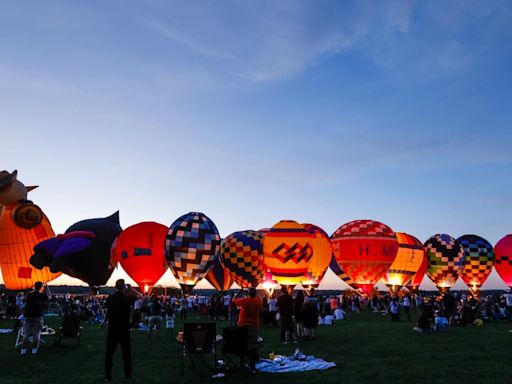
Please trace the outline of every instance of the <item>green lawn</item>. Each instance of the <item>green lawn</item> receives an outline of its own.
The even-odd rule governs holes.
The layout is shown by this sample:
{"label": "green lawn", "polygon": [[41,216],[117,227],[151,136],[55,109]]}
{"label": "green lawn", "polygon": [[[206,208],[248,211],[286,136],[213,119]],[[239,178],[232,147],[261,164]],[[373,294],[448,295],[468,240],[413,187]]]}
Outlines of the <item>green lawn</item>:
{"label": "green lawn", "polygon": [[[202,378],[191,372],[182,377],[179,370],[180,354],[174,335],[168,337],[162,329],[156,338],[149,340],[143,332],[137,331],[132,332],[132,343],[134,362],[134,383],[196,383],[200,382],[249,383],[365,383],[408,383],[512,383],[512,333],[507,332],[512,325],[508,323],[491,323],[479,328],[471,327],[450,328],[446,334],[418,334],[411,331],[414,324],[406,322],[394,323],[380,314],[365,312],[352,315],[350,320],[339,322],[331,327],[319,326],[317,334],[317,340],[300,342],[298,347],[304,352],[336,363],[338,367],[325,371],[290,374],[267,374],[259,373],[254,376],[247,372],[233,373],[219,379]],[[106,330],[90,324],[84,328],[80,347],[66,346],[55,348],[43,346],[37,356],[20,356],[19,351],[13,349],[16,334],[0,335],[0,355],[1,359],[0,384],[21,383],[103,383],[103,358]],[[266,356],[271,351],[280,354],[291,354],[296,345],[280,345],[278,329],[266,327],[261,331],[266,340],[261,355]],[[114,363],[114,382],[123,382],[121,354],[118,349]],[[59,318],[47,318],[47,324],[56,326]],[[11,326],[12,321],[1,320],[0,327],[5,328]],[[224,324],[219,321],[217,329],[219,334]],[[181,324],[178,320],[176,330],[181,330]]]}

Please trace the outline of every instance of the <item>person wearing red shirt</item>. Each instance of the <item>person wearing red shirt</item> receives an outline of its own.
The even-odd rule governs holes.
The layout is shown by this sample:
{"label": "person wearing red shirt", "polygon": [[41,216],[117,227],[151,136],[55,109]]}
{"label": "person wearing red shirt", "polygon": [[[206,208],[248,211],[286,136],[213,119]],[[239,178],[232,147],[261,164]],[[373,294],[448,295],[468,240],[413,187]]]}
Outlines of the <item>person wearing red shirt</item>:
{"label": "person wearing red shirt", "polygon": [[258,351],[258,344],[260,321],[260,314],[262,309],[263,303],[260,297],[256,295],[256,288],[249,288],[249,297],[238,298],[244,290],[242,290],[238,293],[237,297],[234,301],[235,305],[240,309],[237,325],[240,327],[245,327],[248,331],[248,346],[249,368],[253,373],[256,372],[256,364],[259,360]]}

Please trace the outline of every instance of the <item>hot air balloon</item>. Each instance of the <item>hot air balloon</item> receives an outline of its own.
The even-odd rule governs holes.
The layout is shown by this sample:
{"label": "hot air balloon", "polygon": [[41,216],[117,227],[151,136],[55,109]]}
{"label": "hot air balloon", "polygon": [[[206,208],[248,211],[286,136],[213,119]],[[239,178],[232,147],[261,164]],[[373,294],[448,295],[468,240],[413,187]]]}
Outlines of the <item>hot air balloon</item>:
{"label": "hot air balloon", "polygon": [[422,282],[428,267],[428,259],[426,255],[426,253],[424,253],[422,263],[419,269],[412,277],[408,283],[406,283],[406,287],[412,292],[417,292]]}
{"label": "hot air balloon", "polygon": [[333,249],[333,253],[340,268],[348,274],[354,281],[365,293],[369,293],[395,259],[398,248],[398,242],[392,229],[386,225],[377,221],[371,220],[356,220],[345,224],[338,228],[331,237]]}
{"label": "hot air balloon", "polygon": [[51,273],[48,268],[37,270],[30,265],[29,260],[32,254],[32,248],[39,242],[54,236],[54,232],[48,219],[39,207],[27,200],[27,193],[36,187],[25,187],[17,178],[17,171],[12,172],[2,171],[0,175],[0,264],[5,287],[12,290],[18,290],[31,288],[38,281],[45,283],[58,277],[61,273]]}
{"label": "hot air balloon", "polygon": [[220,261],[220,258],[217,258],[212,268],[205,277],[208,282],[219,292],[225,292],[229,290],[234,281],[230,272],[226,269],[225,269]]}
{"label": "hot air balloon", "polygon": [[332,256],[330,262],[329,267],[343,282],[352,288],[357,290],[358,288],[357,284],[355,284],[353,280],[339,267],[336,261],[334,256]]}
{"label": "hot air balloon", "polygon": [[169,228],[165,243],[165,255],[173,273],[181,287],[184,294],[189,293],[200,279],[204,277],[213,266],[219,252],[221,239],[216,226],[207,216],[202,213],[196,212],[190,212],[177,219]]}
{"label": "hot air balloon", "polygon": [[111,248],[116,238],[122,231],[119,222],[119,211],[106,218],[87,219],[76,223],[69,227],[64,234],[41,242],[34,247],[34,253],[30,259],[30,264],[39,269],[49,265],[51,272],[62,272],[68,275],[79,279],[87,283],[96,292],[98,287],[105,284],[113,272],[113,266],[111,262]]}
{"label": "hot air balloon", "polygon": [[118,237],[112,248],[112,257],[115,262],[119,262],[122,267],[125,271],[137,284],[140,290],[147,293],[163,275],[168,266],[165,258],[164,245],[168,229],[166,226],[155,222],[142,222],[124,229]]}
{"label": "hot air balloon", "polygon": [[330,240],[328,236],[322,228],[312,224],[303,224],[309,232],[312,238],[310,243],[313,248],[313,255],[307,272],[302,279],[301,283],[308,293],[313,289],[318,288],[329,266],[332,256],[332,248]]}
{"label": "hot air balloon", "polygon": [[495,255],[495,264],[496,270],[506,285],[512,289],[512,233],[504,237],[496,244],[494,249]]}
{"label": "hot air balloon", "polygon": [[313,256],[312,237],[310,231],[302,224],[289,220],[283,220],[274,225],[265,236],[263,243],[263,247],[265,259],[265,263],[275,279],[280,285],[292,290],[294,286],[300,282],[305,274],[308,270]]}
{"label": "hot air balloon", "polygon": [[221,244],[220,259],[225,269],[229,271],[237,284],[243,288],[256,287],[262,280],[267,268],[264,263],[263,246],[263,235],[260,231],[247,230],[245,231],[235,232],[226,237]]}
{"label": "hot air balloon", "polygon": [[414,275],[420,268],[425,256],[425,250],[421,242],[415,237],[405,233],[395,232],[395,235],[398,241],[398,251],[394,261],[382,278],[383,283],[390,288],[392,292],[397,293]]}
{"label": "hot air balloon", "polygon": [[465,261],[463,247],[453,238],[446,234],[435,234],[425,242],[426,254],[428,262],[427,274],[442,294],[445,293],[453,286],[463,270]]}
{"label": "hot air balloon", "polygon": [[464,269],[461,276],[464,281],[468,286],[474,296],[478,296],[479,291],[491,272],[494,264],[494,251],[492,245],[486,240],[476,235],[465,235],[458,238],[457,241],[463,246],[465,261]]}

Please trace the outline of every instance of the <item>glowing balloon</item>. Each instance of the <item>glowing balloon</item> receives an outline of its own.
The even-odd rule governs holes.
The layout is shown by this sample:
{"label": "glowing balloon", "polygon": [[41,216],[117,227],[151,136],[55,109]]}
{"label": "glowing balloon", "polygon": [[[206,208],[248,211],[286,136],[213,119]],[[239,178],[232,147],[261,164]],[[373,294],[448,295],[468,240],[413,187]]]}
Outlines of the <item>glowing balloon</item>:
{"label": "glowing balloon", "polygon": [[324,230],[317,226],[312,224],[304,224],[305,228],[310,232],[311,238],[310,244],[312,245],[313,251],[313,255],[307,272],[304,276],[301,282],[302,286],[307,289],[318,288],[329,266],[332,256],[332,248],[330,240]]}
{"label": "glowing balloon", "polygon": [[111,261],[111,248],[116,238],[122,231],[119,222],[119,211],[105,218],[87,219],[74,224],[66,230],[65,234],[43,241],[34,247],[34,253],[29,262],[38,269],[49,266],[51,272],[61,272],[84,281],[94,290],[98,287],[105,284],[112,274],[113,268]]}
{"label": "glowing balloon", "polygon": [[17,170],[10,173],[6,171],[0,171],[0,264],[6,288],[15,290],[32,288],[35,282],[40,281],[44,283],[55,279],[61,273],[51,273],[48,268],[37,270],[30,265],[29,260],[32,254],[32,248],[39,242],[55,235],[48,219],[40,208],[27,199],[27,193],[37,187],[27,187],[17,179]]}
{"label": "glowing balloon", "polygon": [[465,265],[461,277],[468,286],[472,293],[477,296],[481,287],[488,277],[492,270],[494,263],[494,251],[492,245],[486,240],[476,235],[465,235],[458,238],[457,240],[463,247],[465,259]]}
{"label": "glowing balloon", "polygon": [[33,247],[40,242],[54,236],[54,233],[48,218],[44,215],[42,222],[38,225],[31,229],[24,229],[15,224],[12,214],[18,205],[15,204],[4,207],[3,213],[0,217],[0,263],[4,282],[7,289],[14,290],[18,290],[31,288],[36,281],[48,282],[58,277],[62,273],[51,273],[48,267],[40,270],[34,268],[29,262],[33,252]]}
{"label": "glowing balloon", "polygon": [[409,281],[420,268],[425,256],[425,250],[421,242],[415,237],[405,233],[395,232],[395,235],[398,241],[398,251],[394,261],[382,278],[383,283],[393,291],[396,292]]}
{"label": "glowing balloon", "polygon": [[425,242],[426,254],[428,262],[427,274],[439,290],[443,293],[449,290],[454,284],[463,271],[465,260],[463,248],[454,238],[446,234],[436,234],[430,238]]}
{"label": "glowing balloon", "polygon": [[224,268],[219,258],[215,262],[214,266],[208,273],[205,277],[206,279],[217,291],[222,292],[228,291],[233,283],[233,278],[228,270]]}
{"label": "glowing balloon", "polygon": [[222,241],[221,246],[220,259],[223,265],[231,274],[236,283],[243,288],[256,287],[262,280],[265,274],[267,268],[264,262],[263,247],[263,234],[258,231],[248,230],[233,233],[228,236]]}
{"label": "glowing balloon", "polygon": [[345,271],[364,292],[369,293],[395,259],[398,249],[398,242],[392,229],[386,225],[377,221],[371,220],[356,220],[345,224],[338,228],[331,237],[331,241],[333,248],[333,252],[337,263],[343,271]]}
{"label": "glowing balloon", "polygon": [[512,288],[512,233],[504,237],[496,244],[494,249],[495,255],[495,264],[496,270],[506,285]]}
{"label": "glowing balloon", "polygon": [[199,280],[204,277],[213,266],[219,252],[221,239],[216,226],[207,216],[202,213],[196,212],[190,212],[177,219],[169,228],[165,243],[165,255],[173,274],[182,288],[184,293],[190,292]]}
{"label": "glowing balloon", "polygon": [[357,285],[338,265],[334,256],[332,256],[330,262],[329,267],[343,282],[349,286],[354,289],[358,289]]}
{"label": "glowing balloon", "polygon": [[287,220],[283,220],[273,226],[265,236],[263,243],[263,247],[265,258],[265,263],[276,281],[283,286],[292,287],[300,282],[305,274],[308,270],[313,256],[312,237],[309,230],[305,226],[294,221]]}
{"label": "glowing balloon", "polygon": [[146,292],[161,278],[168,266],[165,257],[164,246],[168,228],[161,224],[154,222],[142,222],[131,226],[123,230],[115,242],[112,248],[112,256],[115,261],[119,262],[122,267],[129,276],[136,282],[140,289]]}
{"label": "glowing balloon", "polygon": [[422,263],[418,271],[418,272],[415,273],[411,279],[406,285],[409,290],[413,292],[418,291],[419,287],[421,284],[426,273],[428,266],[428,259],[426,255],[426,253],[424,253]]}

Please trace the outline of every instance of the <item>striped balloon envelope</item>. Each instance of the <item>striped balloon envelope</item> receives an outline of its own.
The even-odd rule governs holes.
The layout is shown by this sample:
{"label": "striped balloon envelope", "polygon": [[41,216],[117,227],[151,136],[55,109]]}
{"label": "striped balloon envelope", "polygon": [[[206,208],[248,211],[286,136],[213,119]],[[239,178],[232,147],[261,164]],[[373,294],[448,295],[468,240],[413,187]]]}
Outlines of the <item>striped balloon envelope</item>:
{"label": "striped balloon envelope", "polygon": [[349,286],[354,289],[358,289],[357,285],[338,265],[334,257],[335,256],[331,256],[331,260],[329,266],[329,267],[343,282]]}
{"label": "striped balloon envelope", "polygon": [[282,286],[292,287],[299,283],[308,271],[313,255],[312,237],[310,231],[302,224],[295,221],[287,220],[283,220],[274,225],[265,236],[263,244],[265,263],[270,270],[275,280]]}
{"label": "striped balloon envelope", "polygon": [[418,239],[411,235],[399,232],[394,232],[398,242],[398,251],[394,261],[382,278],[382,282],[394,292],[396,292],[409,281],[420,268],[423,262],[425,255],[425,250],[422,243]]}
{"label": "striped balloon envelope", "polygon": [[424,245],[426,249],[426,254],[428,261],[428,267],[426,273],[436,286],[441,293],[445,293],[454,285],[464,268],[465,258],[462,246],[452,237],[446,234],[436,234],[427,240]]}
{"label": "striped balloon envelope", "polygon": [[377,221],[371,220],[356,220],[345,224],[338,228],[331,237],[331,241],[333,248],[333,253],[337,263],[343,271],[345,271],[365,293],[369,293],[387,270],[394,260],[398,250],[398,242],[392,229],[386,225]]}
{"label": "striped balloon envelope", "polygon": [[304,276],[301,282],[302,286],[307,289],[317,288],[321,282],[329,266],[332,256],[332,248],[330,240],[328,236],[324,230],[317,226],[312,224],[304,224],[305,228],[310,232],[312,238],[311,240],[311,244],[313,248],[313,255],[307,272]]}
{"label": "striped balloon envelope", "polygon": [[502,279],[506,285],[512,289],[512,233],[504,237],[498,241],[494,248],[495,254],[495,267],[497,272]]}
{"label": "striped balloon envelope", "polygon": [[264,234],[259,231],[247,230],[232,233],[222,241],[221,246],[220,259],[224,267],[231,275],[237,284],[243,288],[256,287],[262,280],[266,271],[266,267],[264,262],[263,245]]}
{"label": "striped balloon envelope", "polygon": [[165,255],[173,274],[177,280],[185,294],[190,292],[199,280],[203,278],[213,266],[219,252],[221,239],[216,226],[207,216],[202,213],[196,212],[191,212],[182,216],[172,223],[168,231],[165,243]]}
{"label": "striped balloon envelope", "polygon": [[473,295],[477,296],[483,284],[487,279],[491,272],[494,264],[494,251],[493,247],[488,241],[477,235],[465,235],[458,238],[457,240],[462,246],[464,251],[465,263],[461,277],[473,294]]}
{"label": "striped balloon envelope", "polygon": [[61,275],[61,273],[51,273],[48,267],[45,267],[40,270],[33,267],[29,261],[33,253],[33,247],[40,242],[55,236],[54,232],[47,217],[43,215],[42,222],[31,229],[25,229],[17,225],[14,220],[13,215],[19,204],[13,204],[4,207],[2,211],[3,213],[0,217],[0,264],[3,278],[6,288],[12,290],[19,290],[31,288],[35,282],[39,281],[43,283],[51,281]]}
{"label": "striped balloon envelope", "polygon": [[426,273],[428,266],[428,260],[426,256],[426,252],[425,251],[423,258],[422,263],[419,269],[406,284],[406,286],[409,290],[413,292],[417,292],[419,290],[419,286],[420,286]]}
{"label": "striped balloon envelope", "polygon": [[230,272],[226,269],[225,269],[220,261],[219,257],[212,268],[205,277],[208,282],[219,292],[225,292],[229,290],[232,285],[234,281]]}

